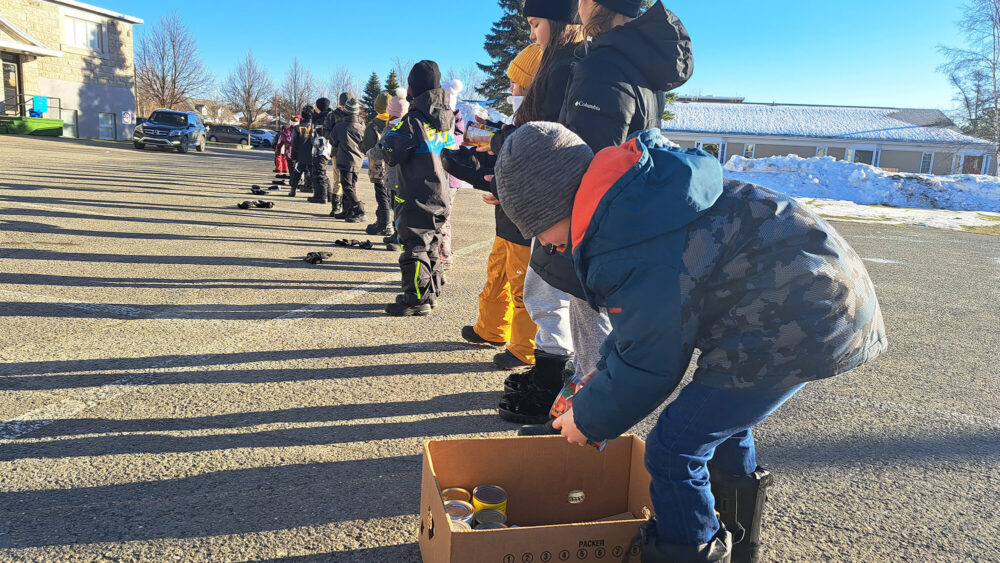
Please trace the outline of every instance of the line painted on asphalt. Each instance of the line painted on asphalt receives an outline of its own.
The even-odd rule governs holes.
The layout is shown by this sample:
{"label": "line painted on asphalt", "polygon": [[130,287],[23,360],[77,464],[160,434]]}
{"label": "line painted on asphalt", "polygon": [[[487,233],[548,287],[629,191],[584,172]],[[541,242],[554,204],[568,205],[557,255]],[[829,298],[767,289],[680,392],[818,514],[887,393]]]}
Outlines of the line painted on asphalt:
{"label": "line painted on asphalt", "polygon": [[86,302],[82,301],[8,290],[0,290],[0,296],[12,297],[26,300],[25,304],[41,303],[58,305],[96,313],[137,318],[154,315],[154,311],[126,306]]}
{"label": "line painted on asphalt", "polygon": [[896,260],[876,258],[862,258],[864,261],[868,262],[881,264],[900,265],[905,265],[904,263]]}
{"label": "line painted on asphalt", "polygon": [[[81,391],[74,396],[41,407],[0,423],[0,448],[7,442],[29,434],[57,421],[73,418],[81,412],[108,401],[113,400],[154,383],[156,372],[188,359],[194,359],[203,364],[217,354],[203,354],[172,359],[147,369],[138,374],[133,374],[106,385]],[[334,305],[353,301],[399,279],[399,274],[388,274],[349,290],[339,292],[326,299],[258,324],[253,331],[246,331],[233,340],[242,341],[246,340],[255,341],[259,339],[254,333],[267,328],[278,322],[307,318],[324,311]],[[473,244],[454,253],[457,258],[476,253],[493,246],[493,240]],[[224,348],[230,351],[236,349],[228,342]]]}

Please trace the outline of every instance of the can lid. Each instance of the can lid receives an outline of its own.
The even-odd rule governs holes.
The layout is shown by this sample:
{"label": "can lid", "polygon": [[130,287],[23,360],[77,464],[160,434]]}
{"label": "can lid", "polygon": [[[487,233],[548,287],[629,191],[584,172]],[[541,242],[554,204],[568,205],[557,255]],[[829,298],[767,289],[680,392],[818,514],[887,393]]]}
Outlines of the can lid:
{"label": "can lid", "polygon": [[507,501],[507,492],[502,488],[495,485],[483,485],[476,487],[473,491],[474,498],[485,504],[500,504]]}
{"label": "can lid", "polygon": [[469,524],[465,522],[460,520],[456,520],[452,519],[451,521],[452,529],[457,530],[472,530],[472,528]]}
{"label": "can lid", "polygon": [[505,524],[507,520],[504,513],[495,509],[481,509],[475,513],[475,521],[479,523],[501,523]]}
{"label": "can lid", "polygon": [[463,501],[449,501],[445,503],[445,512],[453,519],[466,519],[474,514],[474,509],[472,505]]}
{"label": "can lid", "polygon": [[489,523],[483,523],[476,526],[477,530],[502,529],[506,529],[508,527],[501,523],[487,522]]}
{"label": "can lid", "polygon": [[441,493],[444,501],[456,500],[468,502],[471,500],[471,495],[468,490],[458,487],[444,489]]}

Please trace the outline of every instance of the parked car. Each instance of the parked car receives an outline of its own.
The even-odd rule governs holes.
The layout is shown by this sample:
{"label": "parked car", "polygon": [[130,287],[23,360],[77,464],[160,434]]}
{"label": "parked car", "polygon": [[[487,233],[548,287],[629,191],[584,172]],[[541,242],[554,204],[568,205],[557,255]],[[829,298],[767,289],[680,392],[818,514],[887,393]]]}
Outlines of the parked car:
{"label": "parked car", "polygon": [[276,131],[261,129],[251,130],[251,142],[253,146],[262,146],[268,148],[273,147],[276,142],[278,135]]}
{"label": "parked car", "polygon": [[210,142],[243,144],[244,145],[249,143],[250,132],[240,127],[228,125],[214,125],[209,128],[208,139]]}
{"label": "parked car", "polygon": [[148,146],[175,149],[179,152],[186,153],[192,146],[199,152],[204,152],[207,141],[206,129],[197,113],[158,109],[151,114],[142,124],[135,127],[133,135],[133,142],[136,149],[144,149]]}

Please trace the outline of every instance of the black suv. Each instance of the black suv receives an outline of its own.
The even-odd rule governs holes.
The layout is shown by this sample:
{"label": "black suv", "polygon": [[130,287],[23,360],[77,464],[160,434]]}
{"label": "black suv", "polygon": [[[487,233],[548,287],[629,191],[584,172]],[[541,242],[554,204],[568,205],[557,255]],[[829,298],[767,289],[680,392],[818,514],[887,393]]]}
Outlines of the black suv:
{"label": "black suv", "polygon": [[179,153],[185,153],[192,147],[201,153],[205,150],[207,139],[206,129],[197,113],[158,109],[152,113],[144,123],[134,128],[133,141],[135,148],[143,150],[146,146],[176,149]]}

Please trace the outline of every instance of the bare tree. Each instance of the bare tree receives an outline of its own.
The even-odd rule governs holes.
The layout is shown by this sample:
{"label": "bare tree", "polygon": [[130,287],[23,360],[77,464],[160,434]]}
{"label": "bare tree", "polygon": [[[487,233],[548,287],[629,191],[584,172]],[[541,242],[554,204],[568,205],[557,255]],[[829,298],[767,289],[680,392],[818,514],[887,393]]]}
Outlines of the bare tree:
{"label": "bare tree", "polygon": [[160,19],[159,23],[143,34],[135,48],[136,88],[140,114],[158,108],[181,109],[190,98],[199,97],[210,91],[214,83],[213,77],[201,60],[194,35],[178,16],[174,14]]}
{"label": "bare tree", "polygon": [[340,66],[335,71],[330,81],[330,95],[336,106],[336,101],[340,94],[346,92],[352,94],[357,98],[357,84],[353,75],[346,67]]}
{"label": "bare tree", "polygon": [[255,58],[252,51],[248,51],[228,77],[222,87],[220,92],[223,98],[233,111],[239,115],[243,124],[248,128],[252,128],[265,113],[268,107],[272,104],[274,89],[273,84],[267,72],[263,69]]}
{"label": "bare tree", "polygon": [[462,81],[464,87],[462,97],[475,96],[475,92],[481,87],[487,76],[474,64],[471,64],[458,70],[451,68],[445,73],[444,78],[456,78]]}
{"label": "bare tree", "polygon": [[1000,90],[1000,0],[967,0],[963,9],[963,16],[958,25],[967,42],[965,48],[938,47],[948,61],[938,69],[946,73],[958,92],[956,98],[963,106],[964,129],[970,133],[988,138],[994,142],[994,159],[1000,158]]}
{"label": "bare tree", "polygon": [[276,97],[276,117],[288,117],[298,114],[305,105],[312,104],[317,97],[319,89],[315,79],[309,69],[302,66],[297,56],[288,69]]}
{"label": "bare tree", "polygon": [[393,58],[393,65],[392,70],[394,70],[399,78],[400,82],[404,88],[407,86],[407,78],[412,68],[416,62],[414,59],[405,59],[398,56]]}

